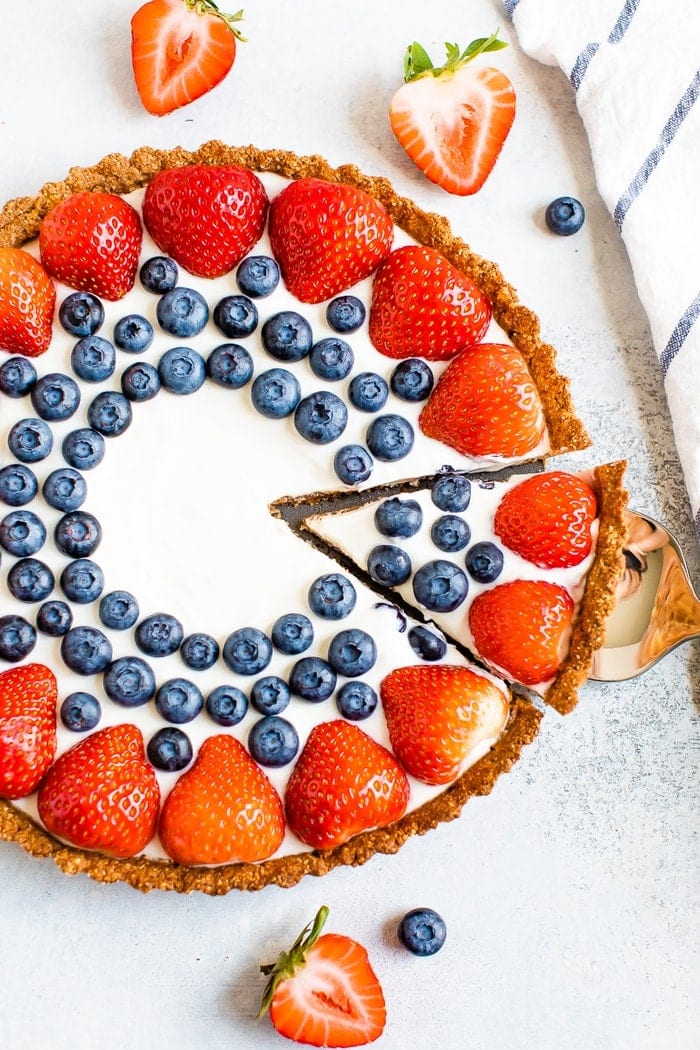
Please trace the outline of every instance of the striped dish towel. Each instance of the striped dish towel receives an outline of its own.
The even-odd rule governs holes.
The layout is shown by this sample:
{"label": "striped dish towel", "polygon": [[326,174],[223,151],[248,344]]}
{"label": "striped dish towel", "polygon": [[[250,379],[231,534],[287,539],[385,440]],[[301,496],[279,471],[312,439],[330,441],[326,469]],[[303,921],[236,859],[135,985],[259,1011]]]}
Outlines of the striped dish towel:
{"label": "striped dish towel", "polygon": [[700,0],[503,0],[525,52],[544,63],[559,66],[569,78],[589,138],[599,190],[626,245],[641,300],[647,312],[665,386],[677,447],[685,476],[697,535],[700,539],[700,237]]}

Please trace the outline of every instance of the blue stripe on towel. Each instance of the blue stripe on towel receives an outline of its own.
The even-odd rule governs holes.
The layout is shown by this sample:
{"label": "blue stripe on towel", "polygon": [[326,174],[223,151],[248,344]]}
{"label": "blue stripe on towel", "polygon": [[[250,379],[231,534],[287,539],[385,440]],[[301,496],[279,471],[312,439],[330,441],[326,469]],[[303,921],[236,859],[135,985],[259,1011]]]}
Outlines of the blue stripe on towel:
{"label": "blue stripe on towel", "polygon": [[597,43],[588,43],[582,50],[577,57],[569,77],[571,83],[575,91],[577,92],[588,68],[590,62],[597,52],[600,45]]}
{"label": "blue stripe on towel", "polygon": [[663,129],[655,146],[646,158],[616,205],[613,218],[619,231],[630,207],[643,190],[651,175],[661,160],[672,140],[700,94],[700,69],[693,78]]}
{"label": "blue stripe on towel", "polygon": [[518,6],[519,0],[504,0],[504,6],[508,17],[512,18],[515,8]]}
{"label": "blue stripe on towel", "polygon": [[694,323],[700,315],[700,291],[687,308],[674,329],[660,357],[660,361],[663,377],[667,375],[671,363],[680,350]]}
{"label": "blue stripe on towel", "polygon": [[632,20],[641,0],[626,0],[623,8],[616,22],[607,39],[607,42],[612,45],[618,43],[623,37]]}

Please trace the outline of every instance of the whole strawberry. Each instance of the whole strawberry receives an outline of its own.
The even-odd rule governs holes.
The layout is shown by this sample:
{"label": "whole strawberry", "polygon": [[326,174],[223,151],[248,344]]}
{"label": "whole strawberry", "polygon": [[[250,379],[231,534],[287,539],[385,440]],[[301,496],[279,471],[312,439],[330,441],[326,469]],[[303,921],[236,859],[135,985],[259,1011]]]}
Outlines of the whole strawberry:
{"label": "whole strawberry", "polygon": [[141,732],[135,725],[121,724],[100,730],[83,739],[59,757],[49,771],[41,786],[38,797],[39,816],[47,829],[58,837],[78,847],[101,851],[119,858],[128,858],[141,852],[155,835],[161,795],[154,770],[146,760]]}
{"label": "whole strawberry", "polygon": [[391,753],[376,742],[357,726],[340,720],[315,725],[289,779],[285,796],[285,808],[289,827],[306,844],[319,849],[334,848],[361,832],[386,825],[402,817],[408,803],[410,790],[406,775]]}
{"label": "whole strawberry", "polygon": [[162,811],[159,830],[162,845],[171,858],[181,864],[220,864],[238,861],[254,862],[265,859],[277,850],[284,835],[285,826],[281,800],[265,773],[256,764],[240,742],[230,735],[218,734],[204,741],[193,766],[182,775],[166,799]]}
{"label": "whole strawberry", "polygon": [[571,567],[579,564],[589,555],[592,545],[591,529],[597,513],[597,501],[595,493],[587,483],[574,475],[554,471],[549,473],[536,475],[520,483],[506,493],[496,511],[494,522],[495,532],[507,547],[539,567],[546,568]]}
{"label": "whole strawberry", "polygon": [[55,676],[45,665],[31,663],[9,669],[0,674],[0,798],[11,799],[23,798],[35,791],[53,760],[56,748],[56,712],[57,690]]}
{"label": "whole strawberry", "polygon": [[146,228],[160,249],[171,256],[190,273],[207,278],[216,278],[230,272],[255,245],[263,233],[268,209],[268,198],[262,182],[253,172],[235,165],[217,166],[194,165],[188,167],[169,169],[159,173],[150,181],[143,201],[143,215]]}
{"label": "whole strawberry", "polygon": [[47,273],[38,261],[26,251],[16,248],[0,248],[0,349],[15,354],[31,357],[38,356],[47,350],[51,340],[53,316],[56,298],[55,288]]}
{"label": "whole strawberry", "polygon": [[141,221],[135,209],[121,197],[108,193],[83,191],[74,194],[58,203],[44,218],[40,226],[39,243],[42,264],[52,276],[76,289],[89,292],[111,301],[121,299],[134,285],[142,239]]}
{"label": "whole strawberry", "polygon": [[329,182],[314,178],[302,178],[289,184],[271,203],[269,228],[272,250],[289,291],[301,302],[317,303],[343,292],[371,274],[390,251],[393,237],[393,222],[382,205],[362,190],[349,185]]}
{"label": "whole strawberry", "polygon": [[370,338],[378,352],[392,358],[422,357],[432,360],[447,360],[464,348],[478,342],[486,332],[491,316],[491,306],[473,282],[458,270],[435,249],[417,245],[402,247],[391,253],[379,268],[373,283],[369,325]]}

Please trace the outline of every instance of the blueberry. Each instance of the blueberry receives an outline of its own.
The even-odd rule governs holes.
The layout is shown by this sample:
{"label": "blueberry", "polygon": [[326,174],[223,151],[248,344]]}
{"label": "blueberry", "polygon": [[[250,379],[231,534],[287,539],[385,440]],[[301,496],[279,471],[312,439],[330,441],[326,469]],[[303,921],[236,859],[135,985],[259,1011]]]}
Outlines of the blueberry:
{"label": "blueberry", "polygon": [[415,626],[408,631],[408,640],[413,652],[423,660],[431,662],[439,660],[445,656],[447,649],[445,640],[423,626]]}
{"label": "blueberry", "polygon": [[22,617],[15,615],[0,616],[0,660],[11,663],[19,662],[31,652],[36,643],[36,632],[33,626]]}
{"label": "blueberry", "polygon": [[284,680],[273,674],[256,679],[251,691],[251,703],[255,709],[264,715],[275,715],[281,713],[288,705],[290,701],[290,688]]}
{"label": "blueberry", "polygon": [[193,670],[205,670],[211,667],[216,663],[220,652],[219,645],[213,637],[204,633],[193,633],[185,638],[181,645],[180,654],[185,664]]}
{"label": "blueberry", "polygon": [[180,338],[190,338],[199,333],[205,326],[209,318],[209,309],[203,296],[196,290],[184,287],[176,287],[166,293],[159,299],[156,310],[157,318],[161,328],[170,334]]}
{"label": "blueberry", "polygon": [[96,628],[79,626],[71,629],[63,636],[61,644],[61,657],[68,668],[78,674],[89,675],[100,673],[105,670],[112,658],[112,646],[104,634]]}
{"label": "blueberry", "polygon": [[337,679],[336,674],[328,662],[318,657],[303,657],[293,665],[290,675],[289,682],[290,689],[293,694],[307,701],[316,703],[321,702],[329,698],[335,690]]}
{"label": "blueberry", "polygon": [[325,619],[334,620],[341,619],[350,614],[356,603],[356,593],[352,584],[346,577],[339,573],[333,572],[319,577],[312,583],[308,593],[308,601],[312,612]]}
{"label": "blueberry", "polygon": [[7,441],[10,452],[18,460],[24,463],[31,463],[43,460],[51,453],[53,446],[53,435],[49,426],[42,419],[29,418],[21,420],[14,424],[8,435]]}
{"label": "blueberry", "polygon": [[428,399],[434,385],[434,377],[428,364],[420,358],[409,358],[401,361],[394,369],[390,378],[390,384],[392,392],[401,399],[408,402],[419,402]]}
{"label": "blueberry", "polygon": [[92,335],[84,338],[77,342],[71,353],[71,367],[77,376],[87,382],[101,382],[109,378],[115,370],[116,354],[113,344],[106,339],[96,335]]}
{"label": "blueberry", "polygon": [[374,666],[377,658],[377,647],[372,637],[366,632],[357,628],[351,628],[340,632],[334,636],[330,643],[328,653],[328,661],[335,672],[354,679],[364,674]]}
{"label": "blueberry", "polygon": [[105,440],[101,433],[91,428],[84,427],[70,432],[65,437],[62,444],[62,454],[67,463],[78,470],[89,470],[97,466],[103,460],[105,449]]}
{"label": "blueberry", "polygon": [[413,580],[413,590],[416,600],[428,610],[440,612],[451,612],[464,602],[468,591],[468,581],[465,573],[452,562],[438,559],[425,564],[415,574]]}
{"label": "blueberry", "polygon": [[378,506],[374,516],[374,522],[379,532],[388,537],[410,538],[420,530],[423,518],[422,510],[418,502],[412,499],[404,500],[394,497],[384,501]]}
{"label": "blueberry", "polygon": [[303,614],[290,613],[280,616],[274,623],[271,633],[272,642],[276,649],[287,655],[297,655],[307,650],[313,642],[314,634],[312,623],[308,617]]}
{"label": "blueberry", "polygon": [[431,489],[431,500],[437,508],[445,512],[458,513],[465,511],[469,506],[471,495],[471,483],[463,474],[447,473],[437,477]]}
{"label": "blueberry", "polygon": [[20,601],[29,603],[42,601],[47,598],[53,589],[55,581],[53,573],[45,563],[33,558],[24,558],[14,563],[7,576],[7,586],[11,594]]}
{"label": "blueberry", "polygon": [[280,279],[280,272],[279,267],[275,260],[268,256],[249,256],[240,263],[236,272],[236,281],[242,293],[253,298],[261,298],[269,296],[278,286]]}
{"label": "blueberry", "polygon": [[375,412],[384,407],[388,398],[389,390],[388,384],[383,377],[375,373],[363,372],[355,376],[350,383],[348,391],[349,398],[354,407],[364,412]]}
{"label": "blueberry", "polygon": [[258,375],[252,384],[251,397],[253,407],[261,414],[269,418],[282,418],[291,415],[295,410],[301,398],[301,389],[296,377],[286,370],[281,368],[273,368]]}
{"label": "blueberry", "polygon": [[206,370],[207,376],[219,385],[238,390],[249,382],[253,374],[253,360],[249,352],[239,344],[227,343],[219,346],[211,352],[206,361]]}
{"label": "blueberry", "polygon": [[191,682],[183,678],[177,677],[164,682],[156,692],[155,705],[158,712],[167,721],[177,724],[182,724],[192,721],[202,710],[204,701],[201,691]]}
{"label": "blueberry", "polygon": [[157,657],[169,655],[177,651],[182,643],[184,636],[182,624],[172,615],[165,613],[156,613],[145,618],[137,625],[135,633],[135,640],[139,649],[147,655]]}
{"label": "blueberry", "polygon": [[245,627],[232,632],[225,641],[223,649],[223,660],[232,672],[243,675],[254,675],[259,673],[267,667],[272,657],[272,645],[270,639],[260,630],[250,627]]}
{"label": "blueberry", "polygon": [[446,924],[440,915],[432,909],[426,908],[419,908],[408,912],[402,919],[399,925],[398,934],[400,941],[409,951],[418,956],[431,956],[441,949],[446,939]]}
{"label": "blueberry", "polygon": [[131,365],[124,370],[121,376],[121,388],[124,395],[129,401],[140,402],[150,400],[156,396],[161,387],[161,381],[157,369],[148,362],[139,362]]}
{"label": "blueberry", "polygon": [[37,380],[37,374],[34,365],[24,357],[13,357],[3,362],[0,368],[0,391],[11,398],[20,398],[30,393]]}
{"label": "blueberry", "polygon": [[367,444],[371,453],[378,459],[389,462],[394,462],[408,455],[413,447],[414,433],[411,424],[404,418],[395,414],[388,414],[375,418],[368,428],[366,436]]}
{"label": "blueberry", "polygon": [[402,549],[393,545],[381,544],[376,546],[370,551],[367,562],[367,570],[374,581],[387,586],[396,586],[402,584],[410,577],[412,569],[411,559],[407,553]]}
{"label": "blueberry", "polygon": [[376,692],[367,683],[359,681],[352,681],[344,684],[336,695],[336,704],[341,715],[351,721],[359,721],[368,718],[377,707],[378,699]]}
{"label": "blueberry", "polygon": [[347,485],[356,485],[368,480],[372,472],[373,466],[373,460],[367,449],[357,443],[341,447],[336,453],[334,459],[334,470],[339,479]]}
{"label": "blueberry", "polygon": [[104,587],[104,574],[97,564],[86,558],[81,558],[70,562],[63,571],[60,578],[61,587],[68,600],[78,604],[88,604],[96,600],[100,595]]}
{"label": "blueberry", "polygon": [[129,353],[142,353],[150,347],[154,337],[153,327],[148,319],[138,314],[129,314],[119,319],[114,328],[114,342],[122,350]]}
{"label": "blueberry", "polygon": [[248,736],[248,748],[253,759],[260,765],[267,767],[278,768],[289,764],[297,755],[299,748],[299,737],[294,727],[287,720],[274,715],[270,715],[257,721],[252,727]]}
{"label": "blueberry", "polygon": [[206,697],[206,710],[212,720],[221,726],[231,726],[239,723],[244,717],[248,709],[248,701],[244,693],[235,686],[218,686]]}
{"label": "blueberry", "polygon": [[243,295],[231,295],[223,298],[215,307],[213,317],[215,324],[224,335],[230,339],[242,338],[252,333],[258,325],[258,311],[251,299]]}
{"label": "blueberry", "polygon": [[312,347],[313,341],[312,329],[308,321],[301,315],[294,311],[282,311],[268,318],[262,327],[261,336],[263,345],[268,354],[277,360],[285,362],[296,362],[307,356]]}
{"label": "blueberry", "polygon": [[332,337],[319,340],[312,348],[309,357],[309,363],[314,374],[320,378],[332,381],[344,379],[350,374],[354,363],[354,354],[349,344],[344,340]]}
{"label": "blueberry", "polygon": [[88,693],[79,691],[70,694],[65,698],[60,708],[60,719],[65,727],[72,732],[84,732],[93,729],[98,725],[101,715],[101,707],[97,698]]}
{"label": "blueberry", "polygon": [[110,663],[103,676],[103,684],[105,692],[110,699],[121,706],[132,707],[140,706],[146,703],[154,696],[156,686],[154,673],[147,662],[138,657],[128,656],[119,658]]}
{"label": "blueberry", "polygon": [[0,521],[0,545],[9,553],[17,557],[26,557],[37,553],[45,542],[47,533],[44,524],[33,512],[26,510],[12,511]]}
{"label": "blueberry", "polygon": [[145,261],[140,270],[140,279],[142,284],[147,290],[157,294],[163,294],[175,288],[178,277],[178,268],[174,260],[164,256],[155,256]]}
{"label": "blueberry", "polygon": [[173,394],[186,395],[193,393],[202,386],[206,378],[206,364],[204,358],[193,349],[186,347],[175,347],[165,352],[160,359],[158,366],[158,372],[163,387]]}
{"label": "blueberry", "polygon": [[63,328],[71,334],[80,337],[90,336],[97,332],[104,322],[104,308],[100,300],[94,295],[85,291],[78,291],[67,296],[61,304],[58,315],[59,321]]}
{"label": "blueberry", "polygon": [[78,408],[80,401],[80,391],[78,386],[72,378],[59,373],[51,373],[38,379],[31,392],[30,397],[34,409],[41,418],[47,421],[60,421],[70,418]]}
{"label": "blueberry", "polygon": [[363,324],[366,314],[365,306],[360,299],[351,295],[343,295],[332,299],[328,304],[326,310],[326,319],[329,326],[335,331],[341,333],[350,333],[355,331]]}
{"label": "blueberry", "polygon": [[456,552],[465,548],[469,542],[471,535],[470,528],[464,519],[456,515],[446,514],[436,520],[431,529],[431,538],[434,545],[444,552]]}
{"label": "blueberry", "polygon": [[88,421],[94,430],[106,437],[120,436],[132,423],[132,412],[130,402],[123,394],[113,391],[105,391],[98,394],[93,400],[88,409]]}
{"label": "blueberry", "polygon": [[22,506],[30,502],[37,493],[38,485],[36,477],[29,467],[17,464],[4,467],[0,470],[0,500],[9,506]]}
{"label": "blueberry", "polygon": [[574,234],[582,227],[585,219],[585,212],[581,203],[576,199],[569,196],[562,196],[552,201],[547,207],[545,213],[545,222],[550,231],[558,235],[567,236]]}
{"label": "blueberry", "polygon": [[185,732],[177,728],[165,727],[153,735],[148,742],[146,750],[149,761],[155,768],[164,772],[178,772],[186,768],[193,759],[193,750],[191,742]]}
{"label": "blueberry", "polygon": [[91,556],[98,546],[102,537],[101,527],[97,519],[91,514],[81,510],[76,510],[68,513],[61,518],[54,529],[54,537],[57,548],[63,553],[72,558],[85,558]]}
{"label": "blueberry", "polygon": [[488,541],[483,541],[475,544],[468,550],[465,559],[466,568],[472,578],[482,583],[490,583],[496,580],[502,571],[504,560],[503,553],[497,545]]}
{"label": "blueberry", "polygon": [[36,621],[37,627],[42,633],[52,637],[61,637],[66,634],[72,625],[73,617],[71,610],[65,602],[58,600],[50,600],[41,605],[37,613]]}
{"label": "blueberry", "polygon": [[49,474],[44,483],[42,490],[43,497],[50,506],[61,511],[66,512],[78,509],[85,501],[87,494],[87,486],[85,480],[77,470],[69,468],[59,468]]}
{"label": "blueberry", "polygon": [[115,590],[106,594],[101,598],[99,606],[99,617],[104,626],[116,630],[125,630],[130,628],[136,623],[139,613],[139,607],[136,599],[130,592],[123,590]]}
{"label": "blueberry", "polygon": [[295,410],[294,423],[299,434],[308,441],[317,444],[327,444],[337,439],[347,426],[348,413],[344,402],[336,395],[326,391],[318,391],[302,399]]}

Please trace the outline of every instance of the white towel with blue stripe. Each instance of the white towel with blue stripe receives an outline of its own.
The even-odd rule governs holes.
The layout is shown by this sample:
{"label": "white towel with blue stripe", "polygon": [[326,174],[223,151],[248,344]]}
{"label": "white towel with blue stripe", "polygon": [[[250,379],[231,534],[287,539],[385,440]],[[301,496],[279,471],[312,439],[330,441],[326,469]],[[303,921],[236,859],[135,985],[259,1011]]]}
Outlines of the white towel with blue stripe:
{"label": "white towel with blue stripe", "polygon": [[525,52],[546,64],[559,65],[571,82],[590,143],[598,187],[625,242],[641,301],[646,309],[665,384],[677,447],[686,479],[697,536],[700,543],[700,97],[700,0],[503,0]]}

